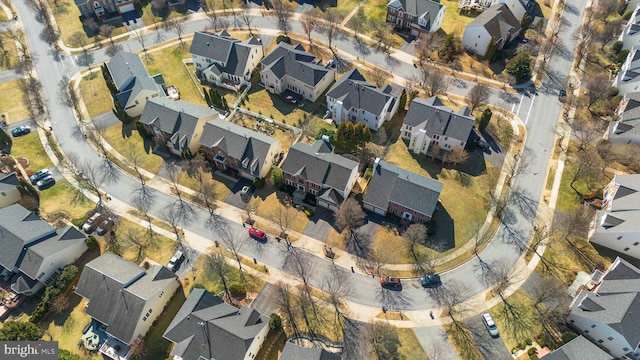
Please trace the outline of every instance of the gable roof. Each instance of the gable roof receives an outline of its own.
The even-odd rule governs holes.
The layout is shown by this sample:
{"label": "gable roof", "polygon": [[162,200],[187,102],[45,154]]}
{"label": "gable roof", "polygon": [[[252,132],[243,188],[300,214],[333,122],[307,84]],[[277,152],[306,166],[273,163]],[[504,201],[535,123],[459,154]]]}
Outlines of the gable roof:
{"label": "gable roof", "polygon": [[475,121],[473,117],[469,115],[469,109],[463,106],[457,113],[450,108],[444,105],[438,97],[435,96],[428,99],[415,98],[411,103],[404,119],[403,124],[423,129],[430,138],[434,135],[446,136],[466,142],[473,128]]}
{"label": "gable roof", "polygon": [[7,207],[0,209],[0,250],[0,265],[11,271],[18,263],[19,258],[25,246],[35,241],[50,237],[55,235],[55,228],[30,211],[18,204],[14,204]]}
{"label": "gable roof", "polygon": [[194,289],[180,309],[162,336],[176,344],[171,354],[186,359],[196,359],[200,358],[213,359],[238,360],[243,359],[254,339],[269,324],[269,318],[252,309],[245,307],[238,309],[224,302],[218,297],[203,289]]}
{"label": "gable roof", "polygon": [[372,176],[365,195],[363,201],[382,209],[388,209],[389,201],[406,207],[427,215],[431,216],[437,204],[440,193],[444,184],[438,181],[401,168],[377,158],[374,164]]}
{"label": "gable roof", "polygon": [[282,165],[282,171],[294,175],[299,175],[307,180],[317,184],[324,184],[338,190],[345,190],[352,172],[358,168],[359,164],[354,161],[328,151],[330,151],[328,147],[323,140],[316,140],[313,146],[298,142],[291,147]]}
{"label": "gable roof", "polygon": [[195,32],[194,37],[189,52],[193,55],[197,55],[215,61],[211,64],[212,70],[217,73],[226,73],[238,76],[243,76],[249,74],[242,74],[245,68],[251,51],[255,46],[261,46],[253,37],[244,41],[233,38],[225,31],[216,34],[201,32]]}
{"label": "gable roof", "polygon": [[297,345],[290,342],[286,342],[283,350],[279,360],[341,360],[340,356],[329,352],[321,348],[308,348]]}
{"label": "gable roof", "polygon": [[471,22],[466,27],[484,27],[490,35],[492,37],[497,40],[503,38],[509,34],[513,34],[521,29],[520,23],[506,4],[494,4],[479,15]]}
{"label": "gable roof", "polygon": [[632,233],[636,233],[640,231],[640,174],[616,174],[611,182],[609,186],[614,186],[614,194],[612,199],[607,200],[604,208],[598,211],[597,216],[598,222],[595,229],[596,233],[608,233],[606,232],[620,233],[627,232]]}
{"label": "gable roof", "polygon": [[15,190],[17,185],[19,185],[19,181],[15,172],[10,172],[12,173],[0,173],[0,191],[8,191]]}
{"label": "gable roof", "polygon": [[[244,171],[253,175],[259,176],[268,153],[273,144],[278,143],[277,139],[264,134],[221,119],[214,119],[205,124],[202,136],[199,143],[203,146],[211,148],[218,147],[228,154],[228,156],[239,160],[238,167]],[[246,159],[248,164],[245,166],[241,163]]]}
{"label": "gable roof", "polygon": [[342,101],[344,109],[349,109],[354,108],[359,110],[362,109],[372,114],[379,115],[389,101],[397,101],[397,97],[390,94],[386,93],[381,89],[370,83],[366,82],[363,75],[356,69],[354,68],[342,76],[332,87],[327,93],[327,96]]}
{"label": "gable roof", "polygon": [[544,360],[583,360],[587,359],[592,360],[612,360],[613,357],[581,335],[566,343],[559,348],[548,354],[543,357]]}
{"label": "gable roof", "polygon": [[427,22],[426,26],[420,26],[421,28],[430,29],[438,14],[444,6],[438,2],[430,0],[391,0],[387,5],[393,7],[393,3],[397,1],[407,13],[411,14],[414,17],[411,19],[412,23],[417,24],[420,17],[424,17]]}
{"label": "gable roof", "polygon": [[169,283],[177,281],[177,275],[162,266],[155,265],[147,270],[129,262],[111,252],[107,252],[85,265],[75,291],[79,295],[90,300],[86,308],[86,313],[107,326],[107,332],[118,339],[128,344],[133,340],[134,332],[139,321],[141,321],[147,300],[158,295]]}
{"label": "gable roof", "polygon": [[49,237],[28,247],[26,251],[19,262],[19,270],[32,279],[36,280],[42,263],[48,256],[52,256],[64,251],[68,248],[82,242],[83,244],[86,239],[85,235],[73,226],[67,226],[56,231],[56,236]]}
{"label": "gable roof", "polygon": [[640,135],[640,92],[630,92],[626,93],[620,109],[621,115],[619,120],[616,124],[615,131],[611,131],[610,137],[623,137],[636,135]]}
{"label": "gable roof", "polygon": [[316,60],[315,56],[304,51],[304,49],[300,44],[293,46],[284,42],[280,42],[261,62],[262,66],[262,71],[270,70],[280,79],[287,75],[300,81],[308,85],[315,86],[331,71],[318,64],[322,61]]}
{"label": "gable roof", "polygon": [[136,54],[128,52],[120,51],[109,60],[106,65],[118,92],[115,96],[116,100],[125,107],[128,104],[129,100],[134,98],[143,90],[163,92],[162,87],[164,84],[164,80],[161,75],[151,76],[148,73],[140,57]]}
{"label": "gable roof", "polygon": [[217,112],[207,107],[192,104],[182,100],[173,100],[166,98],[154,98],[148,100],[140,118],[140,122],[144,124],[156,126],[162,131],[170,135],[169,141],[175,149],[185,150],[189,145],[190,140],[196,130],[196,126],[199,119],[217,114]]}

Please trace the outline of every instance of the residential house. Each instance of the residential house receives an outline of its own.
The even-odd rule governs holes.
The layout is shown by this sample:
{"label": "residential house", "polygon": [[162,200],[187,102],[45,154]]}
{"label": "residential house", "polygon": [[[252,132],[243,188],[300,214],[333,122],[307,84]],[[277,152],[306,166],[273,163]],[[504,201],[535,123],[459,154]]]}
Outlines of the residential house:
{"label": "residential house", "polygon": [[378,130],[383,123],[388,120],[397,112],[399,104],[399,98],[402,92],[402,88],[398,86],[386,85],[383,89],[367,82],[363,76],[357,69],[353,69],[343,75],[331,88],[326,95],[327,107],[332,113],[332,118],[336,126],[345,121],[359,122],[373,130]]}
{"label": "residential house", "polygon": [[589,230],[589,241],[640,260],[640,174],[619,175],[618,173],[604,189],[603,204],[602,209],[597,211]]}
{"label": "residential house", "polygon": [[9,173],[0,173],[0,209],[16,203],[21,199],[21,195],[18,189],[19,181],[15,172]]}
{"label": "residential house", "polygon": [[427,154],[437,149],[448,152],[456,148],[464,148],[472,131],[475,120],[470,114],[469,110],[465,105],[456,112],[444,105],[438,97],[434,96],[428,99],[417,98],[412,101],[405,117],[401,130],[401,137],[409,141],[408,149],[418,154]]}
{"label": "residential house", "polygon": [[432,33],[439,30],[443,19],[446,7],[438,1],[428,0],[390,0],[387,6],[387,14],[386,21],[394,25],[395,28],[408,31],[414,36],[418,36],[423,33]]}
{"label": "residential house", "polygon": [[165,267],[158,265],[153,265],[147,270],[120,257],[110,252],[106,252],[85,265],[75,290],[77,294],[89,300],[85,308],[86,314],[105,328],[106,334],[110,337],[100,346],[100,352],[107,357],[118,360],[130,358],[130,345],[144,337],[156,319],[163,311],[167,303],[179,286],[177,275]]}
{"label": "residential house", "polygon": [[120,104],[128,115],[132,117],[140,116],[145,106],[148,99],[165,97],[164,80],[161,74],[149,76],[145,66],[138,55],[128,52],[120,51],[109,60],[106,64],[109,73],[117,90],[114,100]]}
{"label": "residential house", "polygon": [[335,71],[331,68],[322,66],[322,60],[317,58],[313,55],[306,52],[300,44],[294,46],[281,41],[261,62],[262,67],[261,74],[261,81],[267,91],[276,94],[287,97],[287,90],[310,101],[315,102],[334,80],[335,76]]}
{"label": "residential house", "polygon": [[628,6],[628,8],[634,9],[634,10],[630,18],[627,22],[623,30],[620,35],[618,40],[623,41],[623,48],[627,49],[631,49],[636,46],[640,46],[640,4],[633,7]]}
{"label": "residential house", "polygon": [[603,350],[582,336],[578,336],[545,356],[540,357],[540,359],[549,360],[583,360],[587,359],[592,360],[613,360],[613,357]]}
{"label": "residential house", "polygon": [[624,95],[630,92],[640,91],[640,45],[632,48],[627,57],[622,65],[618,74],[614,81],[614,86],[618,88],[620,94]]}
{"label": "residential house", "polygon": [[224,302],[220,297],[216,296],[205,290],[195,288],[191,293],[163,334],[164,338],[174,343],[171,354],[175,360],[219,359],[230,360],[250,360],[255,358],[261,347],[269,331],[269,317],[247,307],[237,308]]}
{"label": "residential house", "polygon": [[58,230],[19,204],[16,204],[0,209],[0,270],[0,275],[7,279],[12,278],[11,288],[14,292],[28,296],[36,293],[41,289],[52,284],[65,266],[74,262],[86,251],[86,236],[72,226],[67,226]]}
{"label": "residential house", "polygon": [[322,348],[309,348],[300,346],[295,344],[291,342],[286,342],[281,354],[279,360],[302,360],[300,359],[309,360],[339,360],[342,358],[337,355],[327,351]]}
{"label": "residential house", "polygon": [[348,197],[359,176],[358,168],[360,163],[333,153],[332,147],[327,140],[317,140],[312,146],[299,142],[291,147],[282,165],[283,176],[285,184],[294,187],[298,190],[315,195],[318,201],[318,205],[333,211],[337,210],[342,203],[344,199]]}
{"label": "residential house", "polygon": [[495,4],[476,17],[473,21],[466,26],[464,32],[462,39],[462,44],[465,49],[480,56],[494,56],[492,51],[487,52],[489,48],[495,46],[496,51],[502,49],[505,45],[518,36],[521,30],[520,22],[506,4]]}
{"label": "residential house", "polygon": [[203,132],[204,126],[207,121],[215,119],[219,117],[219,113],[207,107],[192,104],[182,100],[173,100],[163,97],[164,98],[149,99],[140,118],[140,122],[147,133],[154,138],[161,138],[156,143],[164,143],[169,148],[171,152],[179,156],[187,151],[195,155],[199,147],[199,142]]}
{"label": "residential house", "polygon": [[81,17],[85,18],[85,19],[94,17],[94,16],[101,20],[118,16],[128,12],[135,11],[134,0],[74,0],[76,5],[81,13]]}
{"label": "residential house", "polygon": [[567,322],[574,330],[611,355],[615,358],[634,359],[640,358],[640,298],[640,269],[639,269],[618,257],[604,273],[597,270],[592,275],[592,282],[596,284],[591,290],[581,290],[572,302]]}
{"label": "residential house", "polygon": [[244,85],[250,83],[251,75],[264,55],[262,44],[255,36],[243,41],[233,38],[226,30],[216,34],[201,32],[195,32],[189,52],[191,53],[196,72],[209,83],[237,92]]}
{"label": "residential house", "polygon": [[630,92],[625,94],[618,108],[618,120],[609,123],[608,130],[604,137],[613,143],[624,144],[636,144],[640,145],[640,92]]}
{"label": "residential house", "polygon": [[505,4],[511,10],[514,15],[519,21],[523,19],[524,15],[532,11],[535,4],[535,0],[460,0],[457,8],[469,10],[471,9],[478,10],[485,10],[494,5],[499,4]]}
{"label": "residential house", "polygon": [[206,123],[199,143],[207,159],[214,163],[217,168],[223,170],[229,168],[237,170],[241,176],[251,179],[266,177],[273,165],[277,154],[281,152],[281,145],[278,140],[265,134],[249,129],[221,119],[216,119]]}
{"label": "residential house", "polygon": [[383,216],[392,214],[407,222],[423,223],[430,220],[438,204],[438,199],[443,187],[443,183],[425,176],[403,169],[377,158],[374,163],[372,175],[363,200],[363,208]]}

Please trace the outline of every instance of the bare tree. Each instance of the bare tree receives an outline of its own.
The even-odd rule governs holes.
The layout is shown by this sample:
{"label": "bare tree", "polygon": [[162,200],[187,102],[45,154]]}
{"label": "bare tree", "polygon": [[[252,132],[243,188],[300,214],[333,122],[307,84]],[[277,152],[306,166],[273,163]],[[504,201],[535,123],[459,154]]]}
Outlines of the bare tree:
{"label": "bare tree", "polygon": [[345,230],[351,231],[356,228],[362,225],[365,217],[365,214],[360,205],[356,200],[352,198],[347,198],[342,204],[338,210],[334,214],[336,221],[336,226],[344,231]]}
{"label": "bare tree", "polygon": [[429,61],[430,61],[435,52],[440,48],[442,41],[442,37],[437,33],[422,33],[416,42],[416,56],[419,61],[419,66],[422,66]]}
{"label": "bare tree", "polygon": [[608,17],[612,15],[617,9],[619,5],[619,0],[599,0],[596,7],[595,14],[606,24],[608,21]]}
{"label": "bare tree", "polygon": [[287,204],[280,204],[275,211],[271,216],[272,221],[274,221],[279,227],[281,232],[279,236],[285,238],[287,237],[287,232],[292,222],[293,222],[299,211],[295,208]]}
{"label": "bare tree", "polygon": [[307,36],[310,44],[312,43],[312,39],[311,35],[312,33],[318,26],[319,25],[317,17],[311,14],[303,14],[300,18],[300,23],[304,32]]}
{"label": "bare tree", "polygon": [[142,48],[145,55],[146,56],[148,56],[147,51],[146,45],[143,33],[142,32],[140,29],[133,29],[132,32],[134,39],[139,43]]}
{"label": "bare tree", "polygon": [[601,177],[602,160],[596,151],[593,147],[589,147],[584,151],[578,152],[577,156],[573,159],[569,160],[575,164],[575,170],[571,179],[570,186],[575,191],[578,196],[582,196],[582,193],[575,187],[576,181],[584,181],[590,189],[592,184]]}
{"label": "bare tree", "polygon": [[596,128],[594,123],[590,121],[584,119],[579,117],[573,119],[570,123],[571,128],[573,135],[578,141],[578,152],[582,152],[587,150],[595,140],[601,137],[600,133]]}
{"label": "bare tree", "polygon": [[445,78],[443,73],[435,69],[429,68],[421,68],[413,75],[411,80],[415,82],[419,87],[421,89],[430,97],[445,93],[448,87],[448,82]]}
{"label": "bare tree", "polygon": [[208,19],[210,23],[211,24],[206,27],[208,28],[217,31],[218,27],[218,16],[216,12],[215,5],[215,0],[206,0],[203,4],[203,8]]}
{"label": "bare tree", "polygon": [[561,239],[567,245],[566,248],[569,252],[580,264],[586,268],[593,268],[599,261],[597,252],[593,248],[588,242],[584,241],[584,235],[588,232],[589,226],[594,214],[591,208],[584,206],[577,206],[567,213],[560,213],[558,221],[554,221],[555,226],[562,235]]}
{"label": "bare tree", "polygon": [[484,106],[487,102],[490,96],[491,92],[488,86],[483,84],[477,84],[471,88],[468,94],[467,93],[466,101],[470,108],[471,114],[477,108]]}
{"label": "bare tree", "polygon": [[606,99],[608,91],[611,86],[608,75],[603,73],[589,76],[584,80],[583,84],[587,91],[587,96],[589,99],[589,108],[596,102],[600,99]]}
{"label": "bare tree", "polygon": [[512,157],[507,157],[503,166],[505,171],[507,172],[506,185],[511,186],[514,180],[519,176],[527,172],[532,163],[533,159],[533,155],[530,153],[523,153],[523,155],[519,156],[516,154]]}
{"label": "bare tree", "polygon": [[143,170],[142,165],[144,161],[144,154],[139,147],[133,144],[130,144],[123,154],[125,158],[125,162],[135,173],[139,181],[139,186],[132,193],[135,204],[140,203],[144,204],[144,207],[148,209],[155,199],[155,196],[152,189],[146,184],[147,178],[142,172]]}
{"label": "bare tree", "polygon": [[73,86],[71,86],[69,78],[65,76],[59,81],[58,86],[60,93],[60,97],[63,104],[72,108],[77,116],[81,119],[80,104],[80,99],[76,91]]}
{"label": "bare tree", "polygon": [[148,353],[147,347],[145,342],[144,339],[138,339],[131,344],[129,353],[131,358],[134,359],[141,359],[146,357]]}
{"label": "bare tree", "polygon": [[387,82],[392,76],[392,74],[385,70],[381,67],[377,66],[372,66],[371,69],[370,76],[371,80],[375,83],[377,87],[382,87],[386,81]]}
{"label": "bare tree", "polygon": [[252,27],[251,29],[251,24],[253,20],[253,17],[250,12],[250,8],[248,6],[248,2],[246,1],[242,1],[241,16],[242,20],[249,30],[249,35],[253,37]]}
{"label": "bare tree", "polygon": [[298,338],[301,333],[299,327],[297,323],[297,318],[295,314],[295,306],[292,300],[292,294],[291,290],[290,285],[286,283],[279,282],[275,284],[276,302],[285,316],[286,323],[291,329],[294,338]]}
{"label": "bare tree", "polygon": [[283,31],[286,36],[288,33],[291,29],[291,18],[293,15],[294,7],[293,3],[286,0],[270,0],[273,9],[278,20],[278,25],[279,29]]}
{"label": "bare tree", "polygon": [[[238,263],[239,269],[242,270],[242,266],[240,256],[239,254],[243,245],[243,240],[234,233],[226,231],[220,231],[218,232],[220,240],[225,247],[231,251],[234,257]],[[241,270],[240,274],[242,280],[244,281],[244,275]]]}
{"label": "bare tree", "polygon": [[182,176],[182,169],[179,165],[172,163],[166,163],[166,172],[169,179],[171,183],[172,192],[177,196],[177,200],[175,202],[172,206],[175,206],[184,222],[187,222],[196,217],[195,211],[191,205],[184,199],[180,184]]}
{"label": "bare tree", "polygon": [[359,39],[358,34],[363,33],[368,23],[366,14],[363,6],[359,6],[354,16],[350,20],[350,25],[354,32],[354,37],[357,41]]}
{"label": "bare tree", "polygon": [[332,42],[335,37],[340,34],[340,23],[342,19],[342,15],[338,11],[333,8],[331,8],[324,12],[324,21],[320,23],[320,27],[324,33],[328,40],[329,49],[333,51],[332,48]]}
{"label": "bare tree", "polygon": [[110,42],[112,45],[114,44],[112,36],[115,29],[115,27],[109,24],[102,24],[99,28],[99,35],[104,38],[109,38]]}
{"label": "bare tree", "polygon": [[415,257],[417,252],[417,245],[421,245],[425,243],[427,239],[427,228],[424,224],[416,223],[409,225],[409,226],[402,235],[408,242],[409,246],[409,250],[411,254]]}
{"label": "bare tree", "polygon": [[69,309],[70,305],[69,297],[67,295],[61,294],[54,298],[51,304],[51,310],[55,312],[57,314],[59,314]]}
{"label": "bare tree", "polygon": [[392,36],[393,32],[393,28],[391,24],[384,22],[373,22],[374,32],[373,37],[377,42],[377,46],[384,52],[388,55],[390,53],[390,49],[393,45],[393,41],[394,41]]}
{"label": "bare tree", "polygon": [[179,18],[175,17],[168,20],[169,28],[170,29],[177,35],[181,46],[185,45],[184,44],[182,37],[183,32],[184,34],[185,28],[185,22],[188,21],[188,18]]}
{"label": "bare tree", "polygon": [[206,266],[209,272],[213,274],[221,283],[223,287],[224,294],[228,302],[233,303],[233,302],[228,286],[227,281],[228,277],[231,272],[231,267],[227,264],[224,256],[219,252],[214,251],[206,255]]}
{"label": "bare tree", "polygon": [[81,160],[76,153],[69,153],[67,156],[67,160],[63,164],[73,175],[74,179],[77,182],[79,191],[85,190],[92,193],[98,197],[98,206],[102,205],[104,196],[100,189],[107,179],[107,175],[103,168],[99,164],[93,163],[87,160]]}
{"label": "bare tree", "polygon": [[398,351],[401,345],[401,342],[397,332],[393,326],[381,321],[374,321],[373,323],[364,325],[361,332],[360,342],[369,354],[369,359],[386,359],[390,360],[395,359],[399,359],[399,355]]}
{"label": "bare tree", "polygon": [[150,238],[143,235],[141,231],[136,228],[128,228],[125,234],[125,239],[136,249],[136,253],[135,262],[138,263],[141,261],[146,253],[147,249],[154,248],[157,246],[157,241],[156,243],[155,238]]}
{"label": "bare tree", "polygon": [[106,48],[105,53],[107,56],[112,57],[118,53],[119,52],[123,50],[122,46],[119,44],[114,44],[111,44]]}

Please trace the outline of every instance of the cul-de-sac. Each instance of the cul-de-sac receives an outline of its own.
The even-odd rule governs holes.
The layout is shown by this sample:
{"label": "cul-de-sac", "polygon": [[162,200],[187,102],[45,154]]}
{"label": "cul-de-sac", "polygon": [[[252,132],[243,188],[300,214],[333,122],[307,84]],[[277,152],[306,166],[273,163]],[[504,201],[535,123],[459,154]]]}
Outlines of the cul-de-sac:
{"label": "cul-de-sac", "polygon": [[640,360],[640,0],[0,0],[0,344],[0,359],[19,358],[7,351],[36,343],[34,359],[191,360]]}

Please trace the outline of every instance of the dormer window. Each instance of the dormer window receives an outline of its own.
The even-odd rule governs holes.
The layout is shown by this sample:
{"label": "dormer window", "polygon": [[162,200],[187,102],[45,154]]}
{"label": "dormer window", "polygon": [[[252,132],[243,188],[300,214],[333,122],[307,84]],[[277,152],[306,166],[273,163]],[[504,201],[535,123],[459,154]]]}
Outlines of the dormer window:
{"label": "dormer window", "polygon": [[244,158],[242,161],[242,166],[246,168],[248,166],[249,162],[249,158]]}

